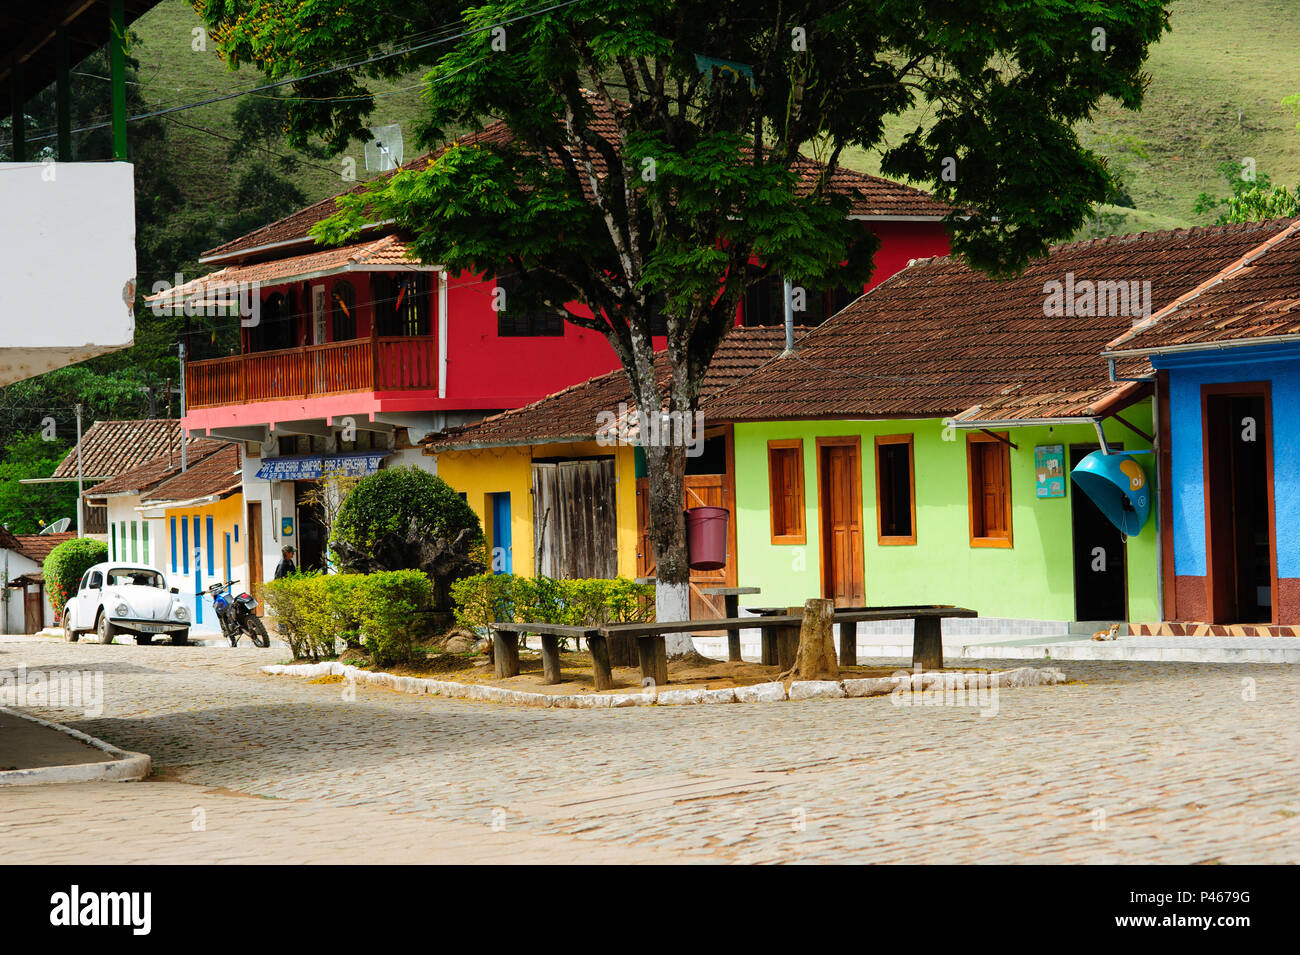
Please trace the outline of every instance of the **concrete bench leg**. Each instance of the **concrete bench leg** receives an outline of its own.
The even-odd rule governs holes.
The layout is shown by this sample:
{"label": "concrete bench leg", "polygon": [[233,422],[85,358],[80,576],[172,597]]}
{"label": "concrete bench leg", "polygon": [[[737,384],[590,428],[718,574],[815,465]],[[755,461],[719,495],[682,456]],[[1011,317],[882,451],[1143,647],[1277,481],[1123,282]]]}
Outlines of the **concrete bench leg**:
{"label": "concrete bench leg", "polygon": [[594,688],[598,691],[608,690],[613,688],[609,648],[605,637],[599,636],[589,636],[587,640],[593,662]]}
{"label": "concrete bench leg", "polygon": [[647,679],[652,680],[657,688],[667,685],[668,681],[666,647],[665,639],[661,634],[638,638],[638,651],[643,682]]}
{"label": "concrete bench leg", "polygon": [[555,635],[541,635],[542,652],[545,684],[557,684],[562,681],[560,669],[559,646],[559,638]]}
{"label": "concrete bench leg", "polygon": [[500,679],[519,675],[519,653],[518,644],[519,636],[516,632],[493,631],[495,676]]}
{"label": "concrete bench leg", "polygon": [[797,655],[800,627],[779,627],[777,641],[777,662],[779,667],[782,671],[791,670],[794,666]]}
{"label": "concrete bench leg", "polygon": [[856,636],[857,624],[853,622],[841,622],[839,626],[839,665],[844,667],[857,665],[856,642]]}
{"label": "concrete bench leg", "polygon": [[923,671],[943,669],[942,629],[942,620],[938,617],[927,617],[917,616],[914,623],[913,656],[913,667]]}

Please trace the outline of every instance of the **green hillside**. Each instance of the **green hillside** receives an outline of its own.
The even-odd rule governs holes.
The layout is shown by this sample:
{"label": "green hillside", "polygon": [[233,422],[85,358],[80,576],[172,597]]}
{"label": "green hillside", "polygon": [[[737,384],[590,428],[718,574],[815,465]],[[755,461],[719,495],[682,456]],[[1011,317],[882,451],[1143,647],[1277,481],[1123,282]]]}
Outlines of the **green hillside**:
{"label": "green hillside", "polygon": [[[1137,210],[1106,210],[1127,213],[1106,233],[1210,223],[1214,217],[1192,215],[1193,200],[1202,191],[1225,196],[1229,189],[1216,168],[1225,160],[1237,162],[1248,156],[1279,186],[1300,183],[1300,134],[1290,110],[1280,105],[1283,97],[1300,92],[1300,69],[1294,51],[1300,47],[1300,4],[1294,0],[1176,0],[1171,7],[1171,30],[1152,50],[1146,65],[1151,81],[1142,111],[1135,113],[1107,103],[1095,121],[1080,131],[1083,141],[1120,167]],[[878,155],[859,153],[846,160],[857,169],[878,174]],[[887,128],[887,138],[894,142],[917,122],[915,116],[895,119]],[[1143,160],[1116,145],[1136,142],[1147,155]]]}

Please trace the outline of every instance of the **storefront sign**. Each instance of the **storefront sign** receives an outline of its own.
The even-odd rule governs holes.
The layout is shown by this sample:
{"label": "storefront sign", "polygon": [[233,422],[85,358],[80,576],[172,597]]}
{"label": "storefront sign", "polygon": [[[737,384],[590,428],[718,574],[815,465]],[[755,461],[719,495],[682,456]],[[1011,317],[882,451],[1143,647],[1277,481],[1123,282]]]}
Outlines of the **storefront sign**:
{"label": "storefront sign", "polygon": [[271,481],[295,481],[299,480],[314,481],[327,474],[334,475],[363,477],[376,473],[384,459],[391,452],[385,451],[359,452],[336,455],[264,458],[257,474],[258,478]]}
{"label": "storefront sign", "polygon": [[1035,446],[1036,493],[1038,498],[1056,498],[1065,497],[1064,445],[1059,445]]}

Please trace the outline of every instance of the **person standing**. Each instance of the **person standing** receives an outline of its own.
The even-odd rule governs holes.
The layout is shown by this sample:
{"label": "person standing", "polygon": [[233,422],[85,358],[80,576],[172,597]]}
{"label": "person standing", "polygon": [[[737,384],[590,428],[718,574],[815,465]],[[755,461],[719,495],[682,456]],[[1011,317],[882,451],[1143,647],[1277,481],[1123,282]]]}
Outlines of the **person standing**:
{"label": "person standing", "polygon": [[282,547],[282,558],[275,570],[273,579],[278,580],[296,572],[297,569],[294,562],[295,548],[291,545],[286,545]]}

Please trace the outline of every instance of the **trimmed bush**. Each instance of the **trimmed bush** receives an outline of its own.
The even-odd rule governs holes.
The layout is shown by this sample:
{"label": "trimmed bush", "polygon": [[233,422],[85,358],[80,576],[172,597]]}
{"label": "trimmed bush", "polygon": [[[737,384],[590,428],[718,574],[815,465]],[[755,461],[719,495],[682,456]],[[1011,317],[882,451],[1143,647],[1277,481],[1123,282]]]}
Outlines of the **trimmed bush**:
{"label": "trimmed bush", "polygon": [[399,570],[371,574],[365,577],[359,587],[360,630],[365,647],[376,665],[381,666],[409,662],[413,655],[413,645],[416,640],[428,634],[433,588],[428,577],[419,570]]}
{"label": "trimmed bush", "polygon": [[449,586],[453,581],[486,569],[480,558],[483,546],[482,526],[476,514],[445,480],[414,466],[382,470],[360,481],[347,496],[338,512],[329,545],[344,572],[373,574],[377,572],[416,569],[423,571],[432,583],[431,599],[434,610],[450,610]]}
{"label": "trimmed bush", "polygon": [[518,577],[510,574],[480,574],[455,582],[451,588],[457,624],[485,635],[489,624],[496,620],[524,621],[570,625],[600,625],[608,623],[639,622],[654,619],[654,585],[638,584],[626,578],[602,579],[567,579]]}
{"label": "trimmed bush", "polygon": [[343,639],[348,647],[360,646],[360,616],[364,585],[367,578],[363,575],[325,575],[303,572],[266,584],[266,600],[277,619],[284,637],[296,659],[308,658],[315,661],[336,656],[338,639]]}
{"label": "trimmed bush", "polygon": [[81,578],[91,566],[108,560],[108,549],[105,544],[90,538],[78,538],[63,542],[52,549],[44,561],[43,570],[46,594],[54,611],[55,618],[60,620],[67,602],[76,592]]}

